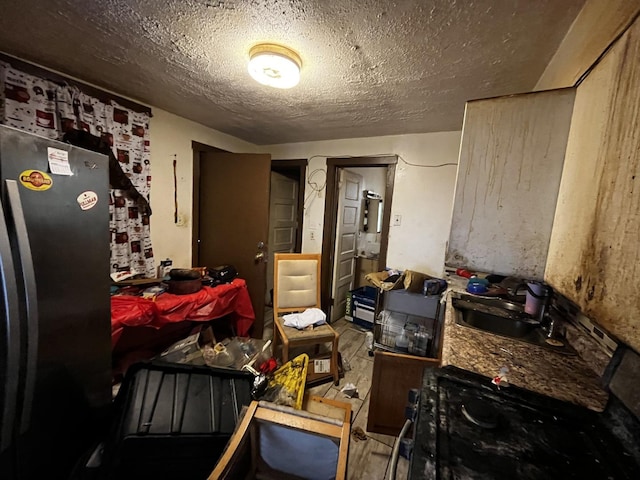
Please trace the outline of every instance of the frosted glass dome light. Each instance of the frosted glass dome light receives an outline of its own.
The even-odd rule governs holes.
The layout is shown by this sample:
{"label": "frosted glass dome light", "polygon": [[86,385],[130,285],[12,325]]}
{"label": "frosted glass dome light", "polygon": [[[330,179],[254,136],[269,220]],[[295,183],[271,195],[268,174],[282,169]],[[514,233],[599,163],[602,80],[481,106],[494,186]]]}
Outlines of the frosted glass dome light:
{"label": "frosted glass dome light", "polygon": [[255,46],[250,50],[249,55],[250,59],[248,69],[251,76],[258,82],[264,85],[284,89],[295,87],[299,83],[300,77],[301,59],[297,54],[288,48],[272,44],[261,44]]}

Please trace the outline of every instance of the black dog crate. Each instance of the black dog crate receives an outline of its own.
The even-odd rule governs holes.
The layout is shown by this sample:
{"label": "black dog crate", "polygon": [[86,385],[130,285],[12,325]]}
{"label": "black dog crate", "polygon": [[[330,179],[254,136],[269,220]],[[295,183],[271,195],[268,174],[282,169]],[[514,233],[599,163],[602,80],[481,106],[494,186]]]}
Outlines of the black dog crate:
{"label": "black dog crate", "polygon": [[206,479],[216,464],[234,430],[243,406],[247,406],[251,401],[251,388],[254,377],[250,374],[231,370],[181,365],[151,363],[133,365],[128,371],[116,401],[117,418],[115,428],[105,448],[105,457],[108,472],[107,477],[113,479],[133,479],[150,478],[159,479],[197,478]]}

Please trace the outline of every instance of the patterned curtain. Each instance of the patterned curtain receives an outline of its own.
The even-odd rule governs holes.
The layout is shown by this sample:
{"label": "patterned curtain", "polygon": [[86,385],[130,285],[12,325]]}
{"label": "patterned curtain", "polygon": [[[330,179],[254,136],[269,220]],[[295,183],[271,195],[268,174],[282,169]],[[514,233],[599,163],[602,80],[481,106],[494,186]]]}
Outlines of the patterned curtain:
{"label": "patterned curtain", "polygon": [[[112,101],[107,103],[85,94],[76,87],[64,86],[17,70],[5,63],[0,62],[0,123],[53,139],[62,139],[64,133],[73,130],[84,130],[107,141],[120,165],[139,193],[149,200],[151,182],[149,136],[149,114],[132,111]],[[150,236],[149,215],[145,212],[139,211],[138,204],[125,196],[122,190],[110,189],[111,272],[129,271],[149,277],[155,277],[155,268]]]}

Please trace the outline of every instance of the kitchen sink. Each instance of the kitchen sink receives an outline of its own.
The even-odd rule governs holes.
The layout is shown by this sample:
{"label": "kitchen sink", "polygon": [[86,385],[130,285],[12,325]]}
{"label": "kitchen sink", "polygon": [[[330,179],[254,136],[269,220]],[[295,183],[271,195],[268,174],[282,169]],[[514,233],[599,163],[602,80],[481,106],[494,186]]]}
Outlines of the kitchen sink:
{"label": "kitchen sink", "polygon": [[456,317],[456,323],[463,326],[473,328],[509,338],[537,345],[560,353],[571,354],[577,353],[564,341],[548,343],[545,333],[541,327],[541,322],[524,312],[524,305],[504,299],[495,297],[485,297],[460,293],[452,298],[453,305]]}
{"label": "kitchen sink", "polygon": [[515,318],[502,317],[471,309],[463,309],[463,322],[470,326],[504,336],[514,338],[521,338],[529,334],[531,331],[539,326],[538,322],[527,321]]}

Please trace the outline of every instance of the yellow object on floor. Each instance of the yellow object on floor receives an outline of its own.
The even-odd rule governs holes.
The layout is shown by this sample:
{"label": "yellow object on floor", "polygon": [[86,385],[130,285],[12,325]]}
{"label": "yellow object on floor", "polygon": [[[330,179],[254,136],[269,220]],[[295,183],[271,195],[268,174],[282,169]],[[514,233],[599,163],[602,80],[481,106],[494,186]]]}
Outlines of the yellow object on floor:
{"label": "yellow object on floor", "polygon": [[303,353],[285,364],[274,372],[272,380],[269,383],[269,388],[272,389],[280,388],[276,399],[272,400],[276,403],[289,406],[299,410],[302,406],[305,388],[309,360],[309,356]]}

